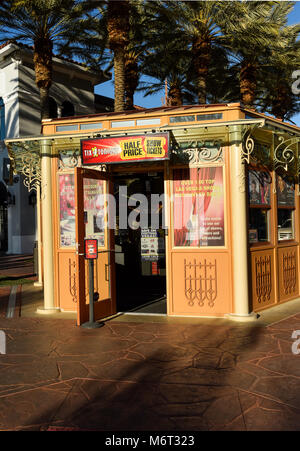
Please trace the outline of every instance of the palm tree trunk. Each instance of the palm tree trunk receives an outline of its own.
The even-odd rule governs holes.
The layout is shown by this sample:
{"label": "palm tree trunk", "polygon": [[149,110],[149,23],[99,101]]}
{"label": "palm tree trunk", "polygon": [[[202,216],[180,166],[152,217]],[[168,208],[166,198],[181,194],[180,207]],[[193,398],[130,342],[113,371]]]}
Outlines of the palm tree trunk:
{"label": "palm tree trunk", "polygon": [[168,106],[180,106],[183,104],[182,99],[182,94],[180,88],[177,83],[172,83],[169,90],[168,97]]}
{"label": "palm tree trunk", "polygon": [[257,84],[256,75],[256,68],[255,64],[245,61],[244,61],[241,68],[240,73],[240,91],[241,101],[246,108],[253,108],[255,97]]}
{"label": "palm tree trunk", "polygon": [[35,81],[40,93],[41,119],[46,119],[50,117],[49,110],[49,90],[52,83],[52,53],[53,45],[51,40],[47,38],[37,38],[34,42],[34,57],[33,57],[35,73]]}
{"label": "palm tree trunk", "polygon": [[292,107],[292,103],[291,98],[290,89],[282,83],[279,82],[279,83],[275,91],[276,92],[276,96],[272,103],[272,109],[271,111],[274,116],[278,119],[282,121],[284,121],[285,117],[287,113]]}
{"label": "palm tree trunk", "polygon": [[208,74],[209,67],[211,56],[210,54],[211,50],[211,45],[210,41],[199,36],[193,41],[192,49],[194,64],[193,64],[196,74],[196,81],[198,100],[199,104],[206,104],[207,96],[207,84],[206,82]]}
{"label": "palm tree trunk", "polygon": [[49,89],[45,87],[41,87],[39,88],[40,98],[41,118],[42,119],[48,119],[50,118],[49,103]]}
{"label": "palm tree trunk", "polygon": [[119,112],[124,110],[125,106],[125,49],[128,44],[129,38],[129,7],[130,5],[128,0],[108,0],[108,19],[107,26],[110,49],[114,52],[114,70],[115,92],[115,111]]}
{"label": "palm tree trunk", "polygon": [[126,51],[125,58],[125,110],[132,110],[134,107],[134,94],[138,85],[139,77],[137,58],[137,54],[130,54]]}
{"label": "palm tree trunk", "polygon": [[121,47],[114,50],[114,82],[115,86],[114,111],[119,112],[124,111],[125,107],[125,72],[124,55],[124,51]]}

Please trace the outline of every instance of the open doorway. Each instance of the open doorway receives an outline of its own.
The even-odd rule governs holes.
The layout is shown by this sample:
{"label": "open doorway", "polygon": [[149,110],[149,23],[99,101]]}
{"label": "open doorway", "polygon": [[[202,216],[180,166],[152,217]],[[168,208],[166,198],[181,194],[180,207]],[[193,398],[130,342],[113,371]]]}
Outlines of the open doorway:
{"label": "open doorway", "polygon": [[[153,195],[160,196],[164,195],[164,179],[163,172],[149,172],[145,173],[136,173],[114,176],[114,191],[117,208],[117,226],[115,231],[116,289],[117,311],[141,314],[166,314],[166,266],[165,243],[165,231],[163,225],[163,203],[153,200]],[[142,213],[140,198],[146,199],[147,211]],[[124,218],[120,217],[127,211],[128,226],[124,227]],[[143,213],[143,219],[148,218],[147,224],[143,223],[141,216]],[[153,214],[155,218],[155,227],[153,227]]]}

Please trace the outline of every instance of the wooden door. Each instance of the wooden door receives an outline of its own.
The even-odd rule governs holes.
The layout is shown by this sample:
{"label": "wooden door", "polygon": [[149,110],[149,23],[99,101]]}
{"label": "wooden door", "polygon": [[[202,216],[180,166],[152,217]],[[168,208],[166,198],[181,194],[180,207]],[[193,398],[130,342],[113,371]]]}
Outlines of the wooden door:
{"label": "wooden door", "polygon": [[112,181],[107,173],[83,168],[76,168],[75,173],[75,194],[76,216],[76,264],[77,270],[76,276],[77,308],[77,324],[80,325],[89,320],[89,299],[88,266],[87,261],[84,256],[84,238],[94,238],[98,239],[98,258],[95,262],[94,275],[94,292],[99,294],[99,298],[94,303],[94,319],[96,321],[116,313],[115,286],[114,236],[114,230],[108,227],[110,223],[109,218],[110,213],[109,209],[108,194],[112,195],[113,191]]}

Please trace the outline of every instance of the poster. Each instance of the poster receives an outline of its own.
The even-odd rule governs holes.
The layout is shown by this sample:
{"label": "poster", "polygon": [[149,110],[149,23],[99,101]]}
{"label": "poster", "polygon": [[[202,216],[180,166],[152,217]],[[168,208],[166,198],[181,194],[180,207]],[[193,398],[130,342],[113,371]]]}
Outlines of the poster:
{"label": "poster", "polygon": [[271,191],[271,177],[268,172],[251,170],[249,172],[249,198],[250,204],[255,205],[270,205],[271,199],[270,195]]}
{"label": "poster", "polygon": [[278,206],[285,206],[294,207],[295,205],[295,188],[294,183],[292,183],[288,181],[283,179],[281,176],[277,175],[277,200]]}
{"label": "poster", "polygon": [[99,164],[120,163],[136,161],[146,161],[164,160],[169,158],[168,150],[169,144],[169,133],[158,133],[150,134],[140,135],[104,138],[81,140],[82,160],[83,164]]}
{"label": "poster", "polygon": [[75,203],[74,180],[74,175],[70,174],[65,175],[59,175],[59,190],[60,212],[60,247],[75,247]]}
{"label": "poster", "polygon": [[174,206],[173,216],[174,222],[174,246],[224,246],[225,241],[224,226],[224,200],[223,167],[207,167],[205,168],[195,168],[177,169],[173,171],[174,179],[173,184]]}
{"label": "poster", "polygon": [[257,243],[258,241],[258,230],[256,229],[249,229],[249,243],[254,244],[252,243]]}
{"label": "poster", "polygon": [[165,244],[164,235],[162,230],[146,229],[141,229],[141,261],[157,261],[165,256]]}
{"label": "poster", "polygon": [[104,184],[104,180],[98,180],[85,178],[83,179],[84,197],[84,211],[85,233],[85,238],[98,240],[98,246],[103,247],[105,244],[105,207]]}

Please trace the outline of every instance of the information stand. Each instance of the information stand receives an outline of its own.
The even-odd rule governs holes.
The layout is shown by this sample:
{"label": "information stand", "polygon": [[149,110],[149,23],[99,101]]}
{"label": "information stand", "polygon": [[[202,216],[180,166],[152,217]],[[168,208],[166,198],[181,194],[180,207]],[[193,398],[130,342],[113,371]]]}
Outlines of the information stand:
{"label": "information stand", "polygon": [[94,322],[94,301],[98,299],[99,296],[95,296],[94,289],[94,262],[98,257],[98,239],[84,239],[84,251],[85,257],[89,262],[89,321],[82,324],[81,327],[90,329],[99,328],[105,325],[103,322]]}

